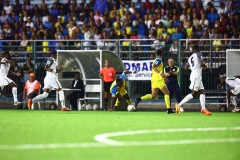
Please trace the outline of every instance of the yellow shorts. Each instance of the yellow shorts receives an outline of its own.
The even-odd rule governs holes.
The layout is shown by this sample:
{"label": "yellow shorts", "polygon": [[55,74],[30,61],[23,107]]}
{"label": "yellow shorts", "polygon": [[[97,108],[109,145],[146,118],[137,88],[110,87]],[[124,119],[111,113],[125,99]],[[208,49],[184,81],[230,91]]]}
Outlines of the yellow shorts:
{"label": "yellow shorts", "polygon": [[156,81],[151,81],[151,88],[157,88],[161,89],[165,86],[165,82],[160,80]]}

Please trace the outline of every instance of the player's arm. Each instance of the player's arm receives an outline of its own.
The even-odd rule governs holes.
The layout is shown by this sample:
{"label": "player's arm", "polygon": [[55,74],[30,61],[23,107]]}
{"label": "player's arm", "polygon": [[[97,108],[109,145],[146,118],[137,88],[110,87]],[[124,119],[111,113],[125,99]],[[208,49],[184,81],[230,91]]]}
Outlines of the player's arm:
{"label": "player's arm", "polygon": [[174,76],[178,76],[179,72],[179,67],[175,67],[178,69],[174,72],[170,71],[170,73],[169,71],[170,75]]}
{"label": "player's arm", "polygon": [[64,66],[62,66],[58,69],[57,69],[56,73],[59,73],[64,70]]}
{"label": "player's arm", "polygon": [[208,67],[206,65],[203,61],[202,54],[199,53],[198,56],[199,63],[202,68],[205,69]]}
{"label": "player's arm", "polygon": [[184,67],[184,70],[188,71],[186,70],[188,70],[190,65],[189,64],[188,62],[187,62]]}
{"label": "player's arm", "polygon": [[152,69],[161,76],[163,77],[161,78],[167,79],[164,73],[159,71],[157,67],[156,63],[154,63]]}
{"label": "player's arm", "polygon": [[20,70],[19,72],[13,72],[10,70],[9,69],[10,74],[14,75],[15,76],[19,76],[17,77],[21,76]]}
{"label": "player's arm", "polygon": [[9,60],[5,60],[7,61],[0,61],[0,64],[6,64],[12,62]]}
{"label": "player's arm", "polygon": [[50,58],[49,58],[46,63],[45,67],[43,68],[47,71],[52,72],[53,70],[51,67],[52,63],[53,65],[53,60]]}

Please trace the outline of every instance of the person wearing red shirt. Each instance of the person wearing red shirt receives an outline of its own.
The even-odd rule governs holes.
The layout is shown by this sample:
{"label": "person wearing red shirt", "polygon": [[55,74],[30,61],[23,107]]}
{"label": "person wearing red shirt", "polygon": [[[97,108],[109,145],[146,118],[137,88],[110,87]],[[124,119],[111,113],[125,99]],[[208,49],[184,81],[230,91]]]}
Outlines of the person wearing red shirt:
{"label": "person wearing red shirt", "polygon": [[105,60],[104,65],[104,66],[100,71],[100,72],[99,76],[102,81],[104,85],[104,111],[107,111],[108,109],[108,99],[110,92],[110,88],[112,83],[115,79],[116,74],[116,70],[112,67],[110,66],[110,62],[109,60]]}

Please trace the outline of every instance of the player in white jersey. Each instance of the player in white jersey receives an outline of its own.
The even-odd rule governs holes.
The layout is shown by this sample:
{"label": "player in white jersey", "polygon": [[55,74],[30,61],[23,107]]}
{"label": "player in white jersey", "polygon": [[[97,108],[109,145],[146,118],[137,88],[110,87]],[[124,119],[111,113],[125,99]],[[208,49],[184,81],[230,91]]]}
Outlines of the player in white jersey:
{"label": "player in white jersey", "polygon": [[234,112],[239,112],[240,110],[240,109],[237,109],[237,107],[236,96],[240,94],[240,76],[230,77],[226,78],[226,77],[227,76],[223,75],[219,77],[221,82],[225,82],[226,83],[227,93],[227,105],[228,111],[230,111],[231,103],[234,107],[235,108],[231,111]]}
{"label": "player in white jersey", "polygon": [[205,68],[206,68],[206,66],[203,62],[202,58],[202,54],[199,52],[199,48],[198,45],[194,45],[193,48],[194,53],[188,58],[188,61],[185,66],[185,70],[187,70],[190,66],[191,71],[190,78],[191,83],[189,87],[191,89],[191,93],[186,96],[180,103],[175,105],[176,109],[176,113],[177,112],[179,116],[181,112],[180,109],[180,108],[182,105],[198,95],[199,92],[200,96],[201,112],[202,113],[208,116],[210,116],[213,114],[205,108],[205,92],[204,87],[202,81],[202,69]]}
{"label": "player in white jersey", "polygon": [[7,76],[9,72],[13,75],[20,76],[22,75],[19,72],[17,73],[11,71],[10,68],[11,59],[11,55],[9,51],[5,51],[3,54],[3,56],[0,62],[0,94],[1,94],[4,87],[4,86],[8,86],[8,85],[12,87],[12,91],[14,102],[14,106],[18,105],[21,102],[18,102],[17,97],[17,86],[15,82],[9,78]]}
{"label": "player in white jersey", "polygon": [[[33,104],[31,105],[34,105],[34,101],[35,102],[42,99],[47,98],[51,89],[56,89],[57,93],[58,91],[60,102],[61,102],[62,110],[63,111],[70,111],[70,109],[66,108],[65,104],[65,100],[64,93],[62,89],[62,87],[60,83],[57,78],[57,73],[61,72],[64,68],[65,67],[62,67],[58,69],[57,62],[56,63],[57,56],[57,52],[56,50],[52,50],[51,52],[51,56],[47,61],[45,66],[46,74],[44,81],[44,90],[43,94],[41,94],[32,99]],[[33,108],[35,107],[33,106],[32,106]]]}

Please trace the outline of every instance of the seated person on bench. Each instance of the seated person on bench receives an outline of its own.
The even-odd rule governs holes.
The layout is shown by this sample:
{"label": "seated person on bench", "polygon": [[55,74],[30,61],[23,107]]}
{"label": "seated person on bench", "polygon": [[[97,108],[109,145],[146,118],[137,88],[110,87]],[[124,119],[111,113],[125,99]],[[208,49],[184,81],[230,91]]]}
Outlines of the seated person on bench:
{"label": "seated person on bench", "polygon": [[74,89],[80,89],[80,91],[73,91],[70,95],[69,94],[67,98],[71,105],[72,109],[72,110],[76,110],[78,109],[77,104],[78,99],[80,98],[84,98],[84,85],[82,79],[80,77],[80,73],[78,72],[76,72],[74,78],[74,79],[71,84],[71,88]]}
{"label": "seated person on bench", "polygon": [[30,73],[30,78],[25,84],[24,90],[22,95],[23,96],[19,96],[20,99],[22,97],[22,100],[21,101],[25,99],[26,97],[28,100],[28,109],[31,109],[32,101],[32,99],[38,95],[40,91],[41,86],[40,81],[39,83],[36,79],[35,81],[35,75],[34,73]]}

